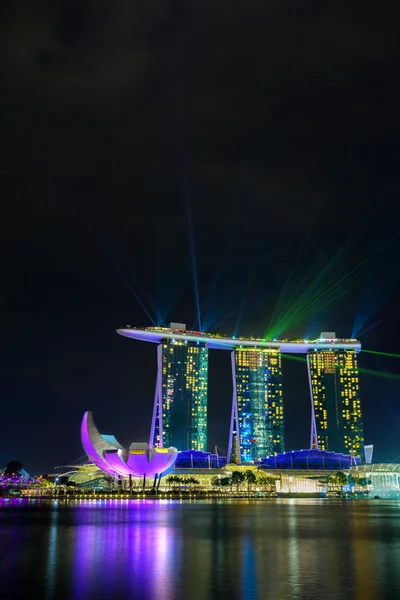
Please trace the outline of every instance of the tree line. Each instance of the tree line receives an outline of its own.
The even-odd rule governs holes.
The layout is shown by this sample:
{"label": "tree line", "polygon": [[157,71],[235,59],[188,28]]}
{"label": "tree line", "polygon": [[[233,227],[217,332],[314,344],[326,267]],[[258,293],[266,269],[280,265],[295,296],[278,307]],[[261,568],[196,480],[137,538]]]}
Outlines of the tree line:
{"label": "tree line", "polygon": [[[249,492],[253,486],[258,485],[262,487],[275,486],[276,477],[267,476],[261,473],[257,474],[252,470],[241,471],[237,470],[224,477],[220,476],[214,476],[211,481],[211,482],[214,487],[236,487],[237,492],[243,484],[247,483],[247,488]],[[194,486],[200,485],[200,481],[194,477],[190,476],[183,477],[178,475],[169,475],[166,480],[168,487],[179,487],[183,486],[190,489]]]}

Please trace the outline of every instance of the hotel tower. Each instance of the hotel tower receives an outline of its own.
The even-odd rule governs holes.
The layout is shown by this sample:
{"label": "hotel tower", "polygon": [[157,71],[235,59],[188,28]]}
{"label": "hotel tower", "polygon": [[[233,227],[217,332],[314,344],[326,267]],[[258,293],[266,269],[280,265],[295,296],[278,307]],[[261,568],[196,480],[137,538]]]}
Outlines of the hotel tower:
{"label": "hotel tower", "polygon": [[[207,399],[208,377],[208,350],[204,343],[173,339],[165,339],[158,346],[158,372],[153,419],[154,423],[152,445],[164,447],[174,446],[180,450],[190,449],[207,451]],[[185,330],[185,324],[171,323],[170,327],[178,330]]]}
{"label": "hotel tower", "polygon": [[[356,351],[352,349],[333,348],[328,350],[315,350],[308,353],[307,362],[311,401],[311,447],[326,450],[361,456],[364,444],[363,427],[359,389],[359,380]],[[335,333],[321,333],[321,338],[335,340]]]}
{"label": "hotel tower", "polygon": [[236,348],[231,354],[233,386],[233,396],[228,456],[228,460],[235,463],[248,462],[277,453],[284,452],[284,426],[282,384],[282,372],[281,355],[279,351],[274,349],[258,350],[246,348]]}

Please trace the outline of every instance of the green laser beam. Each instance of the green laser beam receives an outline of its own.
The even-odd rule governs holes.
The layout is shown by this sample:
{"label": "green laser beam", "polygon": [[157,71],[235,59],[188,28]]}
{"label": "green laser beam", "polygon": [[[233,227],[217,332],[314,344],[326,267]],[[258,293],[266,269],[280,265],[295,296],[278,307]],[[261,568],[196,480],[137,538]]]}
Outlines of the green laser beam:
{"label": "green laser beam", "polygon": [[306,358],[301,356],[294,355],[285,353],[283,356],[283,358],[288,358],[291,360],[292,360],[304,363],[306,362]]}
{"label": "green laser beam", "polygon": [[[290,317],[283,323],[278,322],[275,328],[270,333],[271,338],[278,337],[281,332],[302,322],[307,317],[317,312],[345,295],[363,283],[364,281],[352,284],[354,285],[342,291],[338,289],[332,297],[323,299],[320,303],[315,306],[309,305],[299,310]],[[317,299],[321,301],[321,298]]]}
{"label": "green laser beam", "polygon": [[[371,369],[362,368],[358,368],[358,372],[364,375],[368,375],[380,378],[387,379],[394,381],[400,381],[400,374],[375,370]],[[307,358],[303,357],[289,354],[285,354],[283,358],[288,358],[295,361],[305,363]]]}
{"label": "green laser beam", "polygon": [[375,370],[362,368],[358,369],[361,374],[369,375],[381,378],[388,379],[395,381],[399,381],[400,379],[400,374],[398,374],[387,372],[383,372]]}
{"label": "green laser beam", "polygon": [[307,231],[302,242],[299,250],[297,254],[288,276],[283,287],[272,315],[268,324],[267,331],[269,330],[272,322],[273,322],[275,315],[278,310],[283,297],[297,263],[303,249],[308,233]]}
{"label": "green laser beam", "polygon": [[[308,315],[310,310],[317,302],[322,300],[325,296],[333,291],[338,285],[346,280],[350,275],[358,270],[368,260],[374,255],[372,255],[367,259],[366,259],[359,264],[342,277],[329,287],[316,298],[309,304],[302,309],[297,315],[304,313],[306,310]],[[352,289],[354,288],[349,288]],[[304,318],[305,314],[303,317]]]}
{"label": "green laser beam", "polygon": [[[321,302],[327,294],[330,291],[340,283],[340,279],[330,285],[326,290],[321,292],[319,287],[314,291],[315,284],[313,284],[302,293],[298,299],[293,305],[291,309],[285,313],[282,317],[275,322],[273,327],[267,332],[268,337],[275,337],[292,326],[303,321],[306,316],[312,314],[328,304],[336,300],[356,287],[360,285],[359,281],[343,291],[338,290],[334,297],[326,299],[323,303]],[[308,303],[305,302],[305,293],[310,297]]]}
{"label": "green laser beam", "polygon": [[[323,302],[315,306],[309,305],[305,307],[300,311],[296,314],[290,323],[293,324],[297,324],[301,322],[308,316],[318,311],[347,294],[351,291],[366,282],[364,280],[356,283],[354,285],[340,292],[335,294],[332,298],[328,298]],[[324,298],[321,297],[316,300],[320,301]]]}
{"label": "green laser beam", "polygon": [[400,354],[391,353],[379,351],[375,351],[362,349],[362,352],[378,355],[394,357],[395,358],[400,358]]}
{"label": "green laser beam", "polygon": [[341,278],[332,286],[325,291],[322,295],[323,297],[343,281],[347,279],[351,275],[358,270],[378,253],[382,250],[398,237],[400,233],[396,233],[393,237],[388,240],[373,252],[357,265]]}
{"label": "green laser beam", "polygon": [[[306,273],[292,294],[285,303],[282,316],[273,323],[273,317],[270,321],[265,337],[270,337],[270,331],[281,331],[286,329],[293,317],[293,314],[305,307],[307,301],[315,300],[315,294],[320,294],[322,288],[327,286],[322,284],[325,277],[338,262],[341,257],[356,240],[357,234],[355,233],[347,240],[331,258],[322,267],[318,267],[318,262],[323,253],[320,253],[312,268]],[[311,276],[312,271],[318,270],[311,282],[302,290],[302,288]],[[277,307],[274,312],[276,315]]]}
{"label": "green laser beam", "polygon": [[[325,273],[329,272],[338,261],[341,256],[352,243],[356,236],[346,242],[324,267],[312,282],[300,293],[298,293],[289,310],[286,309],[288,302],[286,303],[283,315],[271,326],[272,318],[264,338],[273,338],[294,324],[301,322],[306,316],[319,309],[324,305],[320,304],[320,308],[311,309],[318,303],[352,275],[399,236],[399,233],[396,234],[357,264],[343,276],[330,282],[325,289],[323,285],[317,285],[324,277]],[[307,274],[298,287],[296,291],[300,289],[302,284],[307,278]],[[345,294],[341,294],[334,299],[336,299]],[[334,300],[328,300],[327,304]],[[309,300],[308,304],[305,300]],[[318,292],[317,297],[315,292]]]}

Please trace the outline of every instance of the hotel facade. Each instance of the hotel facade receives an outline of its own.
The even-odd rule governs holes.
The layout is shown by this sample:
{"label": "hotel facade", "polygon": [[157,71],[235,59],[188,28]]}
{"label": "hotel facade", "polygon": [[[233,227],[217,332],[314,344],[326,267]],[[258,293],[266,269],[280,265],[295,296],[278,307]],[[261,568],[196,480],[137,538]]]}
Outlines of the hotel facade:
{"label": "hotel facade", "polygon": [[129,328],[116,330],[120,335],[142,341],[157,343],[157,378],[150,435],[149,446],[167,447],[174,446],[181,450],[207,451],[208,374],[208,354],[210,349],[227,350],[231,351],[232,385],[232,403],[227,455],[228,461],[239,463],[251,462],[270,455],[283,453],[285,449],[282,358],[282,354],[306,354],[311,400],[311,436],[310,447],[360,456],[363,448],[363,433],[357,363],[357,354],[361,349],[360,341],[353,339],[337,339],[334,332],[322,333],[317,340],[269,340],[254,338],[232,338],[219,334],[188,331],[184,323],[171,323],[169,327]]}
{"label": "hotel facade", "polygon": [[281,355],[279,350],[258,350],[242,348],[232,351],[231,358],[232,364],[233,396],[228,456],[232,462],[249,462],[279,452],[284,452],[284,429]]}
{"label": "hotel facade", "polygon": [[332,450],[361,457],[364,445],[363,426],[359,388],[359,380],[356,351],[352,350],[339,350],[320,351],[312,352],[307,355],[307,364],[312,407],[310,447],[322,450]]}
{"label": "hotel facade", "polygon": [[[192,342],[186,343],[180,340],[165,340],[159,346],[160,358],[158,368],[161,372],[161,390],[157,391],[158,396],[156,400],[155,434],[153,442],[155,446],[174,446],[180,449],[207,450],[207,409],[208,387],[208,350],[205,345]],[[159,417],[162,410],[162,418]]]}

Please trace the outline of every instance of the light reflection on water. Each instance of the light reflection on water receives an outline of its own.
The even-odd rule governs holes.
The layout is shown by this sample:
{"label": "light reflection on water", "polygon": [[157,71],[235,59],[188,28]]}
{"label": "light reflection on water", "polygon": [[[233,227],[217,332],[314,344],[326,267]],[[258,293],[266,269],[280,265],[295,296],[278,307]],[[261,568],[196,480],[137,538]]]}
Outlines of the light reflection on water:
{"label": "light reflection on water", "polygon": [[154,600],[262,599],[325,600],[374,600],[400,597],[400,502],[396,500],[327,501],[318,499],[220,502],[145,501],[105,500],[71,502],[31,501],[20,499],[0,500],[0,579],[1,599],[33,597],[49,600],[100,600],[127,599]]}

